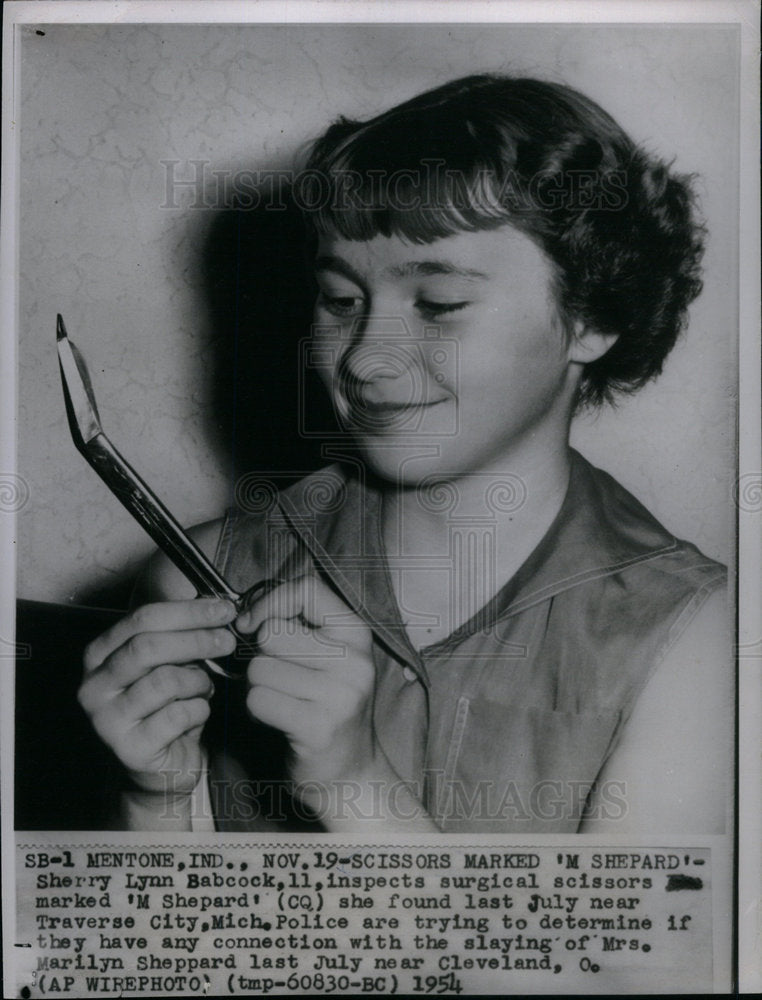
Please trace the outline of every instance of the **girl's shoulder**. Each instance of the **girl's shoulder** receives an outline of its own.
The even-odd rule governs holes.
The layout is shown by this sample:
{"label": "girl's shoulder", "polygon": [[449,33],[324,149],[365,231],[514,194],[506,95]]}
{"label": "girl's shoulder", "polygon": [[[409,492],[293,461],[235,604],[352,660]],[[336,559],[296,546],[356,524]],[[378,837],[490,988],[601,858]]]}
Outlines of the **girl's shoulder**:
{"label": "girl's shoulder", "polygon": [[[138,580],[135,593],[139,604],[148,601],[181,600],[195,596],[195,588],[163,552],[159,549],[149,559]],[[226,520],[224,516],[195,525],[186,532],[197,546],[210,561],[215,562],[221,536]]]}

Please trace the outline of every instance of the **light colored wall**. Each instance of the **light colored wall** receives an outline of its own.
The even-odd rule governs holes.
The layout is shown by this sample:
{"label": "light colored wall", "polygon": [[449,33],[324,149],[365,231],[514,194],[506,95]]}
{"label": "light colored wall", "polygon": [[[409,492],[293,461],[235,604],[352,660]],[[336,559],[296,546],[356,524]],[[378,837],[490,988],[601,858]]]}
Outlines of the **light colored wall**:
{"label": "light colored wall", "polygon": [[737,173],[735,35],[730,29],[706,27],[551,26],[58,26],[32,26],[22,32],[20,310],[18,466],[30,489],[30,499],[19,515],[18,588],[24,598],[81,601],[134,569],[152,545],[73,450],[66,425],[54,349],[55,313],[63,312],[72,336],[88,357],[106,431],[184,524],[216,516],[230,500],[231,483],[225,460],[215,447],[208,383],[210,332],[198,276],[200,247],[214,212],[166,209],[164,160],[208,159],[214,168],[286,166],[297,148],[339,113],[364,117],[449,78],[481,70],[513,71],[566,82],[598,100],[638,141],[674,160],[678,169],[697,173],[710,233],[704,294],[693,307],[689,334],[674,352],[661,379],[616,409],[581,421],[573,432],[576,445],[630,488],[676,533],[695,541],[711,556],[732,560],[735,392]]}

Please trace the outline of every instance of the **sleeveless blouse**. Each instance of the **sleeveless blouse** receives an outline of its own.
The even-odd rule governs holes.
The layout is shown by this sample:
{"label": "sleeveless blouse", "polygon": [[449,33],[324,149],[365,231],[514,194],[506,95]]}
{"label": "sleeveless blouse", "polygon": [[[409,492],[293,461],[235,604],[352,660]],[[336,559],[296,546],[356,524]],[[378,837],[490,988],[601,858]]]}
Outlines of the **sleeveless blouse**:
{"label": "sleeveless blouse", "polygon": [[[592,789],[616,745],[645,683],[710,594],[726,582],[726,570],[691,544],[674,537],[614,479],[572,451],[570,480],[562,507],[546,534],[515,575],[470,619],[445,638],[417,651],[410,642],[394,592],[380,533],[380,491],[364,478],[362,466],[333,465],[279,491],[274,476],[247,485],[246,510],[232,509],[226,517],[215,557],[218,568],[235,589],[242,593],[265,578],[288,579],[308,571],[318,572],[372,631],[375,678],[373,714],[376,737],[400,778],[407,782],[443,832],[565,833],[579,830]],[[274,804],[272,786],[285,775],[286,738],[244,716],[244,689],[232,682],[222,697],[224,710],[210,730],[210,782],[218,830],[271,829],[262,819],[275,808],[283,828],[302,828],[281,795]],[[483,544],[490,531],[485,519],[452,532],[453,545]],[[623,789],[599,789],[598,802],[610,800],[612,818],[623,803]]]}

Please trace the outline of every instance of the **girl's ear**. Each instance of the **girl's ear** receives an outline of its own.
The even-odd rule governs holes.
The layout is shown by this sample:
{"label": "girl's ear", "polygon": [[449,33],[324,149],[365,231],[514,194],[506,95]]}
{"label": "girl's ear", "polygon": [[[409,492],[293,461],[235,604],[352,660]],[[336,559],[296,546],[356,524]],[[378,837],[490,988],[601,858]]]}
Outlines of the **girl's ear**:
{"label": "girl's ear", "polygon": [[575,320],[572,336],[569,343],[568,352],[569,361],[581,364],[587,364],[596,360],[601,357],[611,348],[618,338],[618,334],[604,334],[587,326],[580,320]]}

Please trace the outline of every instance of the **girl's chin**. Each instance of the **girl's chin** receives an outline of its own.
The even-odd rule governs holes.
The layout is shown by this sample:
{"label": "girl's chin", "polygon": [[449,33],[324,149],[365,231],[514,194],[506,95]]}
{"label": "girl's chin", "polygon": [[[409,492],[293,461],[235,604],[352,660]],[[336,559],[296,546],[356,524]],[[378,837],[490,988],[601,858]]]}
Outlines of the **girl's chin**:
{"label": "girl's chin", "polygon": [[429,476],[440,474],[445,478],[455,478],[461,473],[456,462],[446,460],[446,453],[436,439],[398,441],[371,439],[364,436],[357,439],[361,453],[368,468],[378,477],[396,486],[416,486]]}

